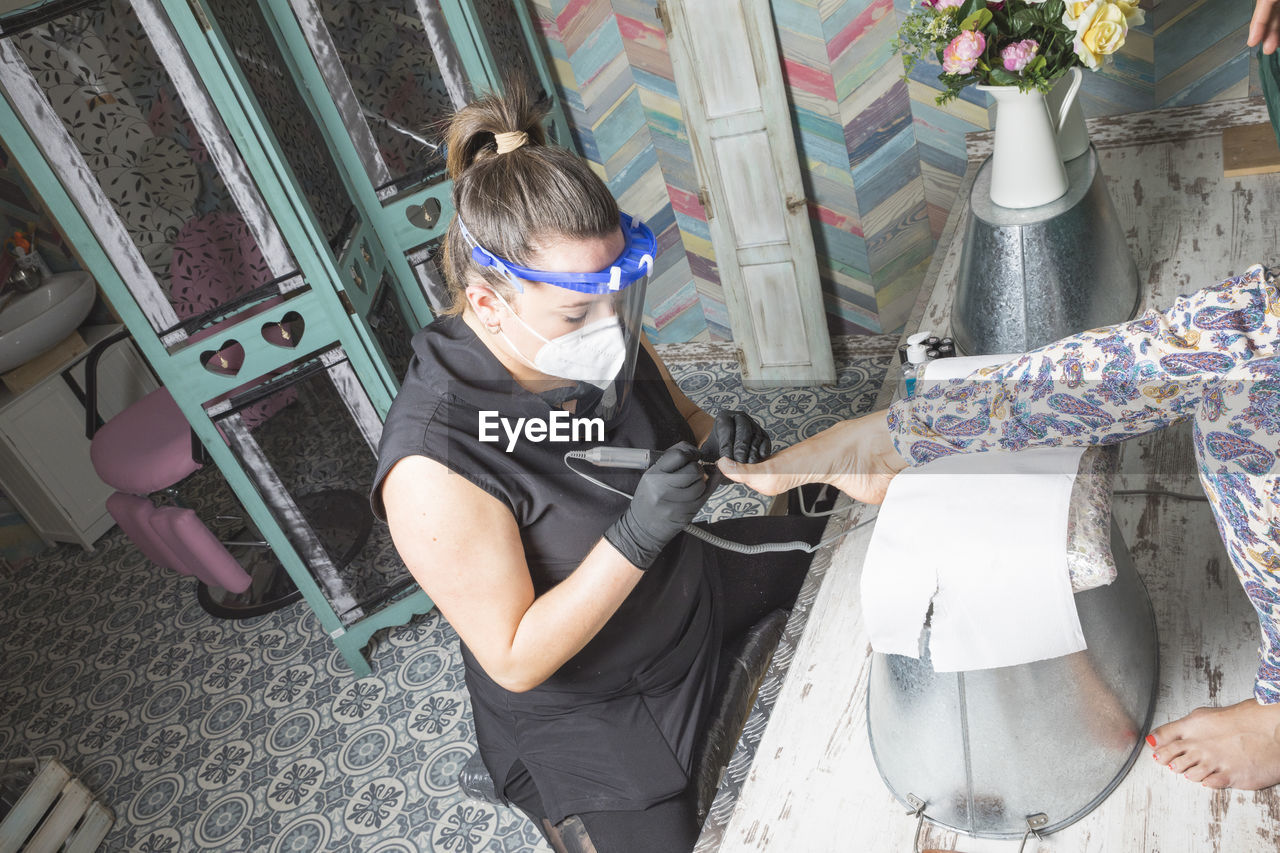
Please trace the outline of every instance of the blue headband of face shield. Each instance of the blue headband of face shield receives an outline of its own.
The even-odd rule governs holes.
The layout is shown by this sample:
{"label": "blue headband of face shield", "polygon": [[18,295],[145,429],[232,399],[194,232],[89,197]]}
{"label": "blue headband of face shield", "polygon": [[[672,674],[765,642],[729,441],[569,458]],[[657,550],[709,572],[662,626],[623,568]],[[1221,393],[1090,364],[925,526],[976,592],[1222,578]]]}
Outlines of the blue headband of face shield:
{"label": "blue headband of face shield", "polygon": [[626,247],[610,266],[598,272],[586,273],[544,271],[526,268],[499,257],[481,246],[458,216],[459,231],[468,244],[472,246],[471,257],[480,266],[492,268],[508,280],[518,292],[523,292],[523,281],[527,280],[550,284],[583,294],[605,294],[619,291],[650,274],[656,249],[656,240],[652,231],[641,221],[622,212],[620,216],[622,230],[627,240]]}

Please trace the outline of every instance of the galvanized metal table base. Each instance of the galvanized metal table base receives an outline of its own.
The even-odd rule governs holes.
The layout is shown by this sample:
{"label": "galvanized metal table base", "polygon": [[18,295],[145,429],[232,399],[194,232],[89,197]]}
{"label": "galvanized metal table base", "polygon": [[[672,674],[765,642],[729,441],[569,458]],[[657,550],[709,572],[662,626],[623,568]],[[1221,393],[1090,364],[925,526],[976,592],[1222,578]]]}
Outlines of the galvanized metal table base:
{"label": "galvanized metal table base", "polygon": [[1070,185],[1066,195],[1050,204],[1028,209],[1008,209],[992,203],[990,193],[992,170],[990,157],[980,168],[972,187],[951,317],[951,333],[961,354],[1021,353],[1088,329],[1122,322],[1133,317],[1138,308],[1139,286],[1137,271],[1094,150],[1090,150],[1065,164]]}
{"label": "galvanized metal table base", "polygon": [[[1158,670],[1158,647],[1154,615],[1145,587],[1135,571],[1126,545],[1113,521],[1112,546],[1119,576],[1112,584],[1076,594],[1076,603],[1088,650],[1082,653],[1010,667],[959,673],[935,673],[927,657],[918,660],[895,655],[874,654],[867,701],[869,734],[875,762],[889,790],[913,813],[939,825],[981,837],[1025,838],[1030,818],[1041,816],[1035,831],[1049,834],[1078,820],[1102,802],[1127,773],[1139,753],[1154,710]],[[1027,603],[1027,619],[1035,619],[1033,603]]]}

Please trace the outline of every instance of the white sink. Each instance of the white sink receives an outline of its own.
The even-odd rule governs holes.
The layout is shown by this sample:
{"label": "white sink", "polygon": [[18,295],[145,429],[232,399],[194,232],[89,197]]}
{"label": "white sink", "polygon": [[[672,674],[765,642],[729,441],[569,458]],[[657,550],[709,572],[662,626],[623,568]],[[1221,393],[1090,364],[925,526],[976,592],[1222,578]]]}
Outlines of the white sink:
{"label": "white sink", "polygon": [[49,275],[39,287],[29,293],[8,292],[0,296],[0,372],[9,371],[33,359],[56,346],[85,320],[93,306],[96,294],[96,282],[87,272],[77,271]]}

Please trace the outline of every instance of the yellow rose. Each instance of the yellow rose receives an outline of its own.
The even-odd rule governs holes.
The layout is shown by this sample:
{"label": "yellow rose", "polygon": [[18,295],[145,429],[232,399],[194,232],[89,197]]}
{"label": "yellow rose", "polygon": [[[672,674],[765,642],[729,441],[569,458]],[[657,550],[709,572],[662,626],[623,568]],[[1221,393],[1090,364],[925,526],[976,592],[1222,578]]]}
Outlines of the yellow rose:
{"label": "yellow rose", "polygon": [[1064,24],[1074,31],[1078,28],[1078,23],[1080,18],[1083,14],[1092,4],[1093,0],[1067,0],[1062,20]]}
{"label": "yellow rose", "polygon": [[[1094,0],[1065,0],[1062,23],[1074,32],[1080,29],[1081,19],[1087,10],[1094,5]],[[1102,0],[1116,6],[1124,13],[1127,28],[1141,26],[1145,21],[1145,13],[1139,6],[1139,0]]]}
{"label": "yellow rose", "polygon": [[1079,17],[1073,46],[1077,55],[1085,66],[1092,69],[1099,67],[1105,59],[1123,46],[1128,29],[1125,12],[1119,5],[1109,0],[1094,0]]}
{"label": "yellow rose", "polygon": [[1138,0],[1113,0],[1113,2],[1125,15],[1126,26],[1129,28],[1140,26],[1145,22],[1145,13],[1139,6]]}

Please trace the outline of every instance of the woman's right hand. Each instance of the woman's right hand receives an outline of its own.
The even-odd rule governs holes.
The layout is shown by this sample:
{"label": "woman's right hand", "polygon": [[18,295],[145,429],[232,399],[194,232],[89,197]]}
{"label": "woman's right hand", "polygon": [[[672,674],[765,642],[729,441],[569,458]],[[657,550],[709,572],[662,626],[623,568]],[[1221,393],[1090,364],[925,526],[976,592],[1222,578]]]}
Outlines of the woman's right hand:
{"label": "woman's right hand", "polygon": [[667,544],[693,519],[707,497],[705,481],[698,462],[700,452],[689,442],[680,442],[669,449],[641,477],[630,505],[620,518],[604,532],[604,536],[627,560],[640,569],[648,568]]}
{"label": "woman's right hand", "polygon": [[741,464],[725,458],[719,460],[720,470],[729,478],[766,495],[775,495],[807,483],[825,482],[834,486],[855,500],[871,504],[881,504],[893,477],[907,465],[893,445],[887,425],[886,411],[880,411],[856,419],[844,421],[757,464]]}

